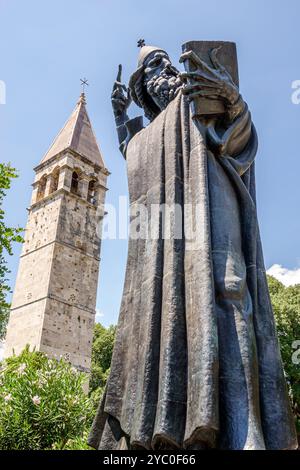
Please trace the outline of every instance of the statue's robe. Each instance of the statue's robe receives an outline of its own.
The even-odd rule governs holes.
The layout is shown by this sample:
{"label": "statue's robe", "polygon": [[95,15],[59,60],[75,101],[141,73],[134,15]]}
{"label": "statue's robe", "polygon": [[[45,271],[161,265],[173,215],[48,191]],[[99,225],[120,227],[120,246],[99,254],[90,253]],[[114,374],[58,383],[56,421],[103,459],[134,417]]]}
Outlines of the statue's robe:
{"label": "statue's robe", "polygon": [[[139,240],[133,232],[130,239],[125,283],[115,344],[108,383],[90,434],[89,444],[98,449],[142,448],[151,449],[167,448],[290,449],[298,447],[282,365],[266,278],[256,213],[255,196],[254,161],[257,148],[257,138],[248,108],[224,131],[198,126],[192,119],[186,98],[179,94],[156,119],[131,139],[126,150],[131,211],[135,212],[137,204],[144,204],[150,214],[152,204],[180,205],[182,209],[184,237],[177,237],[173,226],[171,237],[163,239],[163,215],[156,225],[157,237]],[[192,225],[198,232],[194,241],[186,237]]]}

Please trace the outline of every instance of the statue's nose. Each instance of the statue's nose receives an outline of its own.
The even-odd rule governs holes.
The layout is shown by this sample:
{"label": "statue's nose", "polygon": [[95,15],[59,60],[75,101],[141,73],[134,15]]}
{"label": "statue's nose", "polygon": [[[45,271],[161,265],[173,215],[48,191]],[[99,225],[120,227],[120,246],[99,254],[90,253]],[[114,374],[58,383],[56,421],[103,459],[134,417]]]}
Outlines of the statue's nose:
{"label": "statue's nose", "polygon": [[164,67],[168,67],[172,64],[171,63],[167,58],[163,58],[163,63]]}

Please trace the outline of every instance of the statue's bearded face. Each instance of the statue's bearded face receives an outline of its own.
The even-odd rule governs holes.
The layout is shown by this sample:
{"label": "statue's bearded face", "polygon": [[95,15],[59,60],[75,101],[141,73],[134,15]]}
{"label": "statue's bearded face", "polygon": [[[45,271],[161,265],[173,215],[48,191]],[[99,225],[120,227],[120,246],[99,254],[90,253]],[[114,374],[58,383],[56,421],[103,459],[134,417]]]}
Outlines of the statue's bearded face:
{"label": "statue's bearded face", "polygon": [[175,97],[182,85],[182,82],[179,76],[179,72],[172,64],[167,54],[162,51],[157,51],[149,55],[145,61],[144,66],[145,66],[144,73],[144,82],[147,88],[147,91],[156,104],[161,110],[165,109],[171,100]]}

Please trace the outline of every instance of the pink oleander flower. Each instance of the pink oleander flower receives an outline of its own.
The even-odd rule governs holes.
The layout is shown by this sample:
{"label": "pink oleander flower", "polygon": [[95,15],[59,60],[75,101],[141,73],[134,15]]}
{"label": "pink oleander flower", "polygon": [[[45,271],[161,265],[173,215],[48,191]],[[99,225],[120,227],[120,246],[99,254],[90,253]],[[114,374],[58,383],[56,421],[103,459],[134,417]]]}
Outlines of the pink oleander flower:
{"label": "pink oleander flower", "polygon": [[36,395],[36,396],[33,397],[32,400],[34,404],[34,405],[38,405],[42,402],[41,401],[40,397]]}
{"label": "pink oleander flower", "polygon": [[21,375],[23,374],[26,368],[26,364],[24,363],[20,365],[18,369],[18,374]]}

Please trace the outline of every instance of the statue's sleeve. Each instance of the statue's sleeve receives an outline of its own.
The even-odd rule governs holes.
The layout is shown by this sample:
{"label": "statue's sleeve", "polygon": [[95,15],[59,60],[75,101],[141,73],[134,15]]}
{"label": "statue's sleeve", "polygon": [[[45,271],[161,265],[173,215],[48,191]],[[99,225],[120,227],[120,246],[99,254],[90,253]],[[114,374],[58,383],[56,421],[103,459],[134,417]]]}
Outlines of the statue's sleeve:
{"label": "statue's sleeve", "polygon": [[126,159],[126,153],[129,142],[134,136],[144,128],[143,123],[143,118],[142,116],[138,116],[125,122],[125,123],[117,127],[117,131],[120,144],[119,148],[121,152],[125,159]]}
{"label": "statue's sleeve", "polygon": [[257,150],[257,134],[251,118],[251,114],[246,103],[245,104],[243,111],[235,120],[228,125],[228,127],[221,132],[216,130],[215,127],[210,127],[207,134],[209,145],[213,151],[217,153],[220,157],[229,159],[236,170],[241,175],[243,175],[251,165],[254,160]]}

